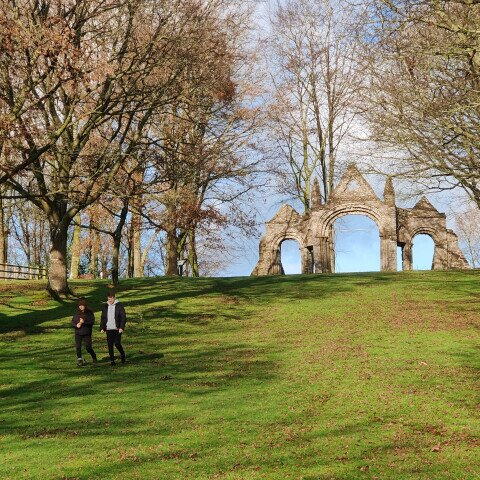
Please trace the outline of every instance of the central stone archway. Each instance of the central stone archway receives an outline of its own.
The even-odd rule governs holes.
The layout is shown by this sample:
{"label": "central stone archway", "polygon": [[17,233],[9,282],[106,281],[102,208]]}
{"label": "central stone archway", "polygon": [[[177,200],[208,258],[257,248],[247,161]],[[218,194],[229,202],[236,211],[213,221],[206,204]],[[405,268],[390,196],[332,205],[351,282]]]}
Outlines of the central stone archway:
{"label": "central stone archway", "polygon": [[388,179],[385,185],[383,199],[379,198],[358,170],[355,165],[350,165],[338,184],[332,192],[329,201],[322,205],[318,184],[314,187],[311,201],[312,207],[309,214],[301,215],[289,205],[283,205],[274,217],[266,223],[266,232],[260,241],[259,260],[251,275],[262,275],[283,274],[280,258],[280,245],[284,239],[295,239],[300,245],[302,268],[302,273],[333,273],[334,266],[333,224],[337,218],[347,215],[364,215],[373,220],[379,227],[381,271],[396,271],[397,245],[402,248],[402,263],[404,271],[412,269],[412,242],[415,235],[425,233],[431,236],[435,245],[433,268],[441,270],[456,268],[462,269],[470,268],[458,245],[458,239],[454,232],[446,228],[446,216],[435,209],[424,196],[412,209],[404,209],[396,207],[394,190],[392,180]]}

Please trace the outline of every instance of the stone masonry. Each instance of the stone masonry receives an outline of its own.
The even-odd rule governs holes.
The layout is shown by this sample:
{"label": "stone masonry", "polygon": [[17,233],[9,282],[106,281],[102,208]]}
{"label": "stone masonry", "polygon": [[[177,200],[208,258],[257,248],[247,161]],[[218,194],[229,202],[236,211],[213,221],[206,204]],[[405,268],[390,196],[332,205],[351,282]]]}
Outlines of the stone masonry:
{"label": "stone masonry", "polygon": [[311,201],[311,210],[308,214],[300,215],[291,205],[284,204],[270,221],[266,222],[266,234],[260,239],[259,260],[251,275],[272,275],[284,273],[280,258],[281,244],[284,240],[291,239],[296,240],[300,246],[302,273],[331,273],[335,271],[335,259],[333,237],[333,225],[335,220],[343,215],[354,214],[364,215],[375,221],[378,227],[380,236],[380,258],[382,271],[396,271],[397,258],[397,246],[401,246],[403,270],[412,270],[412,244],[414,236],[418,234],[428,234],[433,240],[435,245],[432,270],[466,269],[470,268],[458,244],[458,238],[454,232],[446,227],[446,215],[437,211],[425,196],[411,209],[398,208],[395,204],[395,193],[391,178],[387,179],[382,200],[378,198],[372,188],[354,165],[351,164],[333,191],[327,203],[322,204],[318,182],[314,184]]}

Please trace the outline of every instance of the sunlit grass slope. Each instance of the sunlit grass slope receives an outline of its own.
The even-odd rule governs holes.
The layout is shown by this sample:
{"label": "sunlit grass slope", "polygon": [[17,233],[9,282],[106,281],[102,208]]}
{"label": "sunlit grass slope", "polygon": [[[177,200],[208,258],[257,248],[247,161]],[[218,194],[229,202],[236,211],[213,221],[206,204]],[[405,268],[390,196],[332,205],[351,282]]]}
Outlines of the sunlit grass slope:
{"label": "sunlit grass slope", "polygon": [[[129,364],[112,369],[107,362],[76,368],[70,321],[73,304],[59,305],[48,299],[39,284],[3,284],[0,293],[0,479],[84,480],[135,479],[263,479],[270,480],[371,479],[480,479],[480,273],[429,272],[416,273],[212,279],[142,279],[123,282],[118,296],[126,305],[129,321],[124,338]],[[101,282],[74,282],[75,293],[86,295],[97,312],[107,287]],[[107,354],[103,336],[95,329],[94,343],[101,359]]]}

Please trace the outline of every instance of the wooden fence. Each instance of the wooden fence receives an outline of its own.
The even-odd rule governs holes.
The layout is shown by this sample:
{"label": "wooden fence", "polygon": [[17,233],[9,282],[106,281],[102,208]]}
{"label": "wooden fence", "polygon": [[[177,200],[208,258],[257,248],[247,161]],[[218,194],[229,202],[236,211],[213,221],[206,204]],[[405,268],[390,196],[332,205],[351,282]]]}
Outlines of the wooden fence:
{"label": "wooden fence", "polygon": [[26,280],[41,279],[46,278],[46,268],[42,266],[41,267],[23,266],[7,264],[0,264],[0,279],[15,279]]}

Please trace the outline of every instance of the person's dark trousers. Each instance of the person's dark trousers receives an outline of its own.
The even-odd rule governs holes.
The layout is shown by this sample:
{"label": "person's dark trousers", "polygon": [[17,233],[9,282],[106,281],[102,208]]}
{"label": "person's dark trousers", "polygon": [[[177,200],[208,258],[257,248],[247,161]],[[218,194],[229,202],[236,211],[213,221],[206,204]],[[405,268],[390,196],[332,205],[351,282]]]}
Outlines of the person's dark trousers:
{"label": "person's dark trousers", "polygon": [[86,350],[91,356],[94,361],[98,360],[92,346],[92,339],[91,335],[75,335],[75,339],[76,349],[77,358],[82,358],[82,354],[81,350],[82,346],[82,343],[84,343]]}
{"label": "person's dark trousers", "polygon": [[121,344],[121,333],[116,330],[107,330],[107,340],[109,355],[111,362],[114,362],[114,352],[113,347],[115,346],[120,353],[122,362],[126,361],[125,360],[125,353],[123,348]]}

